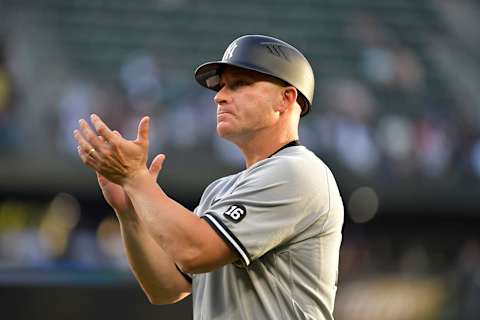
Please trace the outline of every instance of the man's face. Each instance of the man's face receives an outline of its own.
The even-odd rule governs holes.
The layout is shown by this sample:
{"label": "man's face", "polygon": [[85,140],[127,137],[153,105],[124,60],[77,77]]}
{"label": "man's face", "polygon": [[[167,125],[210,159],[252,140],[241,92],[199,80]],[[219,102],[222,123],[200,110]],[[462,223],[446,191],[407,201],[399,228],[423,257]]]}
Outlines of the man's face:
{"label": "man's face", "polygon": [[272,81],[272,78],[256,72],[233,67],[227,67],[222,73],[220,77],[220,89],[213,99],[217,105],[217,133],[222,137],[234,141],[244,140],[253,137],[255,133],[274,124],[277,117],[277,107],[282,101],[283,87]]}

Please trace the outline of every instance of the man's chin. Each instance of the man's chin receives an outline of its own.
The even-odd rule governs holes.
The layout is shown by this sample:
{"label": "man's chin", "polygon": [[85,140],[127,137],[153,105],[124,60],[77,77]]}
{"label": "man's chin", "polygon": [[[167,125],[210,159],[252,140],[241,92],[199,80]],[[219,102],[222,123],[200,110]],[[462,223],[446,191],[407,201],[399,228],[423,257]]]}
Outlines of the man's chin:
{"label": "man's chin", "polygon": [[217,123],[217,132],[218,136],[225,139],[229,139],[235,136],[235,132],[234,132],[233,128],[226,123],[220,122],[221,123]]}
{"label": "man's chin", "polygon": [[217,126],[217,134],[219,137],[227,139],[231,134],[231,132],[225,128],[223,128],[219,126]]}

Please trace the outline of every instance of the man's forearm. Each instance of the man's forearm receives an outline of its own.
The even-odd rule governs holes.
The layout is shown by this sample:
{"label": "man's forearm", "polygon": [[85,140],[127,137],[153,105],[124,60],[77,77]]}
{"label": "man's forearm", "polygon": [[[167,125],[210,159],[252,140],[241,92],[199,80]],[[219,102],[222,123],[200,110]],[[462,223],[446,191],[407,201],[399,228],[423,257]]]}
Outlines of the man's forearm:
{"label": "man's forearm", "polygon": [[238,258],[225,243],[206,222],[199,218],[177,202],[167,196],[154,180],[147,174],[143,174],[124,184],[124,188],[141,220],[152,237],[183,271],[194,273],[200,273],[207,272],[234,261]]}
{"label": "man's forearm", "polygon": [[158,304],[172,303],[180,300],[189,295],[191,291],[191,285],[177,269],[173,261],[159,245],[155,242],[144,228],[140,221],[136,221],[132,219],[126,219],[123,215],[116,213],[120,218],[120,227],[125,249],[132,271],[151,303]]}

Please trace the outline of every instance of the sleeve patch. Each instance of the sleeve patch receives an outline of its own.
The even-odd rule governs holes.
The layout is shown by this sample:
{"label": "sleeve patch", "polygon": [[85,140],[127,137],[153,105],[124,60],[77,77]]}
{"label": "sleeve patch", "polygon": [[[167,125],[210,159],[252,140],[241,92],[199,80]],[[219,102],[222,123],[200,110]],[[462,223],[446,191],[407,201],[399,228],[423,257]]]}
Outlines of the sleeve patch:
{"label": "sleeve patch", "polygon": [[246,216],[247,212],[246,207],[240,204],[234,204],[229,207],[223,214],[226,218],[235,223],[239,222]]}

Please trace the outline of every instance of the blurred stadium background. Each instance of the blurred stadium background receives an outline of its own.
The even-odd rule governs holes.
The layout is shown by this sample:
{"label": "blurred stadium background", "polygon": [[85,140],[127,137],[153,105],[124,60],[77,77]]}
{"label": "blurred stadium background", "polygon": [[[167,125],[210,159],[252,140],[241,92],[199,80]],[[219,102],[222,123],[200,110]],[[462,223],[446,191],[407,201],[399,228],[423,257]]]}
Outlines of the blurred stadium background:
{"label": "blurred stadium background", "polygon": [[301,141],[322,157],[335,173],[347,208],[336,311],[336,320],[387,320],[480,319],[480,3],[475,0],[300,0],[296,1],[128,0],[0,0],[0,306],[1,319],[133,319],[191,319],[190,300],[171,306],[150,306],[128,271],[114,214],[101,198],[93,173],[83,167],[76,155],[72,131],[78,119],[96,111],[113,127],[132,138],[141,115],[153,116],[152,153],[166,152],[167,160],[159,180],[169,194],[193,210],[204,187],[214,179],[242,168],[242,160],[235,148],[215,137],[213,95],[193,82],[193,68],[208,59],[220,58],[226,45],[237,36],[249,33],[271,34],[295,45],[312,61],[318,82],[313,112],[301,122]]}

